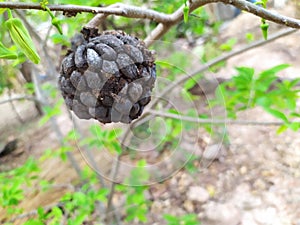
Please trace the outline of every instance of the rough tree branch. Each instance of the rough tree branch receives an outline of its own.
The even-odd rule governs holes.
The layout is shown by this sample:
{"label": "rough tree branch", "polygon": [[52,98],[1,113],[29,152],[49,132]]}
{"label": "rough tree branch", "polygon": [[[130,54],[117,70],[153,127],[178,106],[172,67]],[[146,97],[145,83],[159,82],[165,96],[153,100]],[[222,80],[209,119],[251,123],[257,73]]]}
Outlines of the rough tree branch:
{"label": "rough tree branch", "polygon": [[[283,122],[279,122],[273,121],[268,122],[264,121],[251,121],[241,120],[221,119],[204,119],[193,117],[175,114],[162,111],[152,110],[148,110],[149,113],[153,115],[163,117],[177,119],[183,121],[195,123],[204,124],[214,124],[239,125],[258,126],[280,126],[286,123]],[[300,121],[293,121],[291,122],[296,122],[298,123]]]}
{"label": "rough tree branch", "polygon": [[15,101],[19,101],[26,100],[33,101],[41,104],[45,104],[45,103],[36,98],[32,96],[30,96],[24,95],[26,96],[21,96],[9,98],[4,100],[0,101],[0,105],[3,104]]}
{"label": "rough tree branch", "polygon": [[[46,5],[52,11],[60,11],[72,13],[79,13],[84,12],[96,14],[114,15],[126,17],[131,18],[136,18],[149,19],[158,22],[169,22],[172,18],[167,14],[158,12],[154,10],[133,6],[125,5],[126,4],[117,3],[117,7],[95,7],[75,5]],[[21,9],[26,9],[45,10],[38,4],[30,3],[8,2],[0,2],[0,8]]]}
{"label": "rough tree branch", "polygon": [[[200,7],[210,3],[223,2],[223,3],[232,5],[240,9],[248,12],[270,21],[293,28],[300,29],[300,20],[278,14],[279,13],[272,12],[261,7],[244,0],[192,0],[189,6],[190,8],[190,14],[194,10]],[[183,19],[183,6],[177,10],[177,11],[170,15],[172,18],[171,22],[165,23],[163,22],[157,25],[157,26],[150,34],[145,40],[146,45],[149,46],[156,40],[163,36],[173,25],[177,23]]]}
{"label": "rough tree branch", "polygon": [[[96,7],[73,5],[48,5],[49,9],[53,11],[60,11],[73,13],[88,12],[96,14],[115,15],[131,18],[136,18],[149,19],[157,22],[166,24],[170,23],[173,24],[181,20],[183,16],[183,11],[181,6],[178,10],[171,14],[167,14],[148,9],[141,7],[126,5],[121,3],[117,3],[117,7]],[[240,9],[256,15],[267,20],[290,27],[300,29],[300,20],[275,13],[265,9],[257,5],[251,3],[245,0],[191,0],[189,5],[190,9],[190,12],[204,5],[211,3],[221,2],[235,6]],[[27,9],[44,10],[39,4],[30,3],[9,2],[0,2],[0,8],[21,9]]]}

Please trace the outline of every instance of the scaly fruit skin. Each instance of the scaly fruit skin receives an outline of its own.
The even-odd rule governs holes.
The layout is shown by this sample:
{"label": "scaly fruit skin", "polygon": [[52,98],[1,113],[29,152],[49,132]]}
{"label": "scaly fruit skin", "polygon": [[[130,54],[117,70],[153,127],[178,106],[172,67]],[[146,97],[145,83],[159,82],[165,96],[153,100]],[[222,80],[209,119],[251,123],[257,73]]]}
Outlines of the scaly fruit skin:
{"label": "scaly fruit skin", "polygon": [[82,34],[77,35],[72,41],[72,47],[64,58],[62,62],[59,80],[59,85],[67,107],[75,113],[80,119],[89,119],[93,118],[103,123],[117,122],[128,123],[137,118],[142,114],[144,107],[151,101],[151,94],[156,78],[156,71],[153,52],[147,49],[144,43],[137,38],[128,35],[121,31],[106,31],[100,34],[95,30],[83,30]]}

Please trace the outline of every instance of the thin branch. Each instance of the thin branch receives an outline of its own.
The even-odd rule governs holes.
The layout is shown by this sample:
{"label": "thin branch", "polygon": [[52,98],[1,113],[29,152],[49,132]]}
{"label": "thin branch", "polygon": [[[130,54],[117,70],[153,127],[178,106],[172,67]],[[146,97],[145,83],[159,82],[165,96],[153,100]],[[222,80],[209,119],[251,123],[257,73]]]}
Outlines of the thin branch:
{"label": "thin branch", "polygon": [[[129,18],[134,18],[149,19],[158,22],[168,22],[172,18],[167,14],[158,12],[154,10],[133,6],[118,3],[120,7],[119,8],[105,7],[95,7],[75,5],[46,5],[52,11],[60,11],[74,13],[78,13],[85,12],[89,13],[98,14],[114,15],[121,16]],[[0,2],[0,8],[21,9],[28,9],[43,10],[43,8],[38,4],[31,3],[11,2]]]}
{"label": "thin branch", "polygon": [[[207,4],[217,2],[221,2],[232,5],[240,9],[248,12],[270,21],[283,25],[293,28],[300,29],[300,20],[293,18],[285,16],[279,14],[265,9],[259,6],[244,0],[195,0],[189,5],[190,9],[189,11],[190,13],[196,9]],[[163,36],[173,25],[177,23],[183,19],[183,6],[169,16],[173,17],[170,22],[166,23],[162,22],[156,26],[145,40],[146,45],[149,46],[156,40]]]}
{"label": "thin branch", "polygon": [[[283,122],[277,122],[271,121],[273,122],[261,121],[256,121],[238,120],[234,120],[226,119],[222,120],[218,119],[204,119],[193,117],[180,115],[171,113],[154,110],[148,110],[149,113],[153,115],[158,116],[176,119],[188,122],[190,122],[202,124],[219,124],[224,125],[222,124],[231,125],[242,125],[261,126],[280,126],[286,123]],[[292,121],[295,122],[300,122],[300,121]]]}
{"label": "thin branch", "polygon": [[299,29],[300,27],[300,20],[290,17],[285,16],[275,12],[272,12],[257,5],[244,0],[221,0],[223,3],[233,5],[238,8],[253,14],[257,16],[273,22],[279,24],[293,28],[295,28]]}
{"label": "thin branch", "polygon": [[[106,19],[108,15],[104,14],[97,14],[97,15],[93,17],[94,18],[90,20],[85,26],[87,28],[94,28],[99,27],[100,24]],[[121,5],[117,3],[109,6],[107,7],[109,8],[119,8],[120,6]]]}
{"label": "thin branch", "polygon": [[144,42],[145,42],[146,47],[148,47],[154,43],[154,42],[160,38],[166,33],[167,33],[170,28],[171,28],[173,24],[167,24],[161,23],[157,25],[155,29],[152,30],[149,35],[145,38]]}
{"label": "thin branch", "polygon": [[[17,117],[17,118],[21,124],[24,124],[25,122],[17,110],[16,106],[15,106],[13,101],[10,101],[9,104],[10,104],[12,109],[15,113]],[[8,95],[10,99],[11,97],[11,91],[9,88]]]}
{"label": "thin branch", "polygon": [[120,168],[120,161],[125,152],[126,148],[124,144],[125,140],[126,140],[129,133],[129,129],[128,128],[125,132],[125,134],[122,139],[121,144],[122,148],[122,152],[117,156],[116,162],[112,169],[111,174],[111,183],[109,195],[108,197],[106,210],[105,215],[105,222],[106,220],[107,224],[111,224],[112,219],[112,215],[111,211],[113,210],[113,197],[115,193],[115,189],[118,182],[116,182],[116,178]]}
{"label": "thin branch", "polygon": [[25,96],[21,96],[9,98],[4,100],[0,101],[0,105],[3,104],[10,102],[16,101],[20,101],[24,100],[33,101],[41,104],[45,104],[43,102],[36,98],[32,96],[31,96],[23,95]]}
{"label": "thin branch", "polygon": [[[183,16],[183,6],[173,13],[169,14],[162,13],[157,11],[140,7],[127,5],[121,3],[117,3],[117,7],[95,7],[75,5],[48,5],[49,9],[53,11],[59,11],[75,13],[88,12],[96,14],[115,15],[121,16],[129,18],[134,18],[149,19],[157,22],[166,24],[167,23],[174,24],[182,20]],[[191,2],[189,6],[191,12],[196,9],[204,5],[211,3],[217,2],[221,2],[235,6],[240,9],[256,15],[267,20],[280,24],[294,28],[300,28],[300,20],[293,18],[281,15],[277,13],[269,11],[259,6],[244,0],[193,0],[195,1],[188,1]],[[30,3],[11,2],[0,2],[0,8],[21,9],[27,9],[44,10],[39,4]]]}

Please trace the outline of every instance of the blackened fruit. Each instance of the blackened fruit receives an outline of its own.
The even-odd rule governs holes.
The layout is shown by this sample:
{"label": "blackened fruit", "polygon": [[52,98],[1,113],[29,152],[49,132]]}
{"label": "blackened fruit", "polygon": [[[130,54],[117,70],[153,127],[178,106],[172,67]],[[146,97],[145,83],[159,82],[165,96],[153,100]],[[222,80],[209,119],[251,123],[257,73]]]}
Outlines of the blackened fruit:
{"label": "blackened fruit", "polygon": [[59,80],[59,85],[68,108],[74,112],[80,119],[89,119],[93,118],[103,123],[117,122],[128,123],[137,118],[141,115],[144,108],[151,100],[151,94],[156,78],[156,73],[153,52],[147,49],[144,43],[137,38],[126,34],[121,31],[106,31],[100,34],[93,30],[83,30],[82,34],[78,34],[72,42],[72,46],[68,53],[62,61]]}

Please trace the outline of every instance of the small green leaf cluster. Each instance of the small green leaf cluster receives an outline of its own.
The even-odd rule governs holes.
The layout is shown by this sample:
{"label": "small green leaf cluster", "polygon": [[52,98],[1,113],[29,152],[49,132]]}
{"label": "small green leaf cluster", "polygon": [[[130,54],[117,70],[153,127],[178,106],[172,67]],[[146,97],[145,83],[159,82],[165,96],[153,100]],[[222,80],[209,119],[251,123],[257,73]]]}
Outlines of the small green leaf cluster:
{"label": "small green leaf cluster", "polygon": [[67,224],[73,225],[74,224],[80,225],[89,218],[90,219],[92,219],[91,216],[95,210],[98,201],[105,203],[107,198],[108,190],[104,188],[101,188],[97,190],[92,189],[89,185],[84,185],[81,191],[66,194],[62,199],[62,203],[64,204],[64,209],[70,216],[70,217],[67,222]]}
{"label": "small green leaf cluster", "polygon": [[44,224],[48,224],[52,225],[61,224],[65,221],[64,224],[71,225],[80,225],[90,221],[94,221],[93,215],[99,202],[105,203],[108,192],[108,190],[104,188],[95,189],[91,188],[91,184],[86,184],[80,190],[73,193],[69,192],[62,197],[58,206],[53,206],[50,210],[46,211],[42,208],[38,208],[38,214],[37,218],[33,219],[29,219],[24,225],[33,225],[37,224],[40,225]]}
{"label": "small green leaf cluster", "polygon": [[37,175],[40,170],[36,162],[33,158],[29,158],[23,165],[7,172],[0,172],[0,179],[1,180],[0,187],[0,206],[6,209],[8,214],[11,215],[19,213],[23,210],[17,207],[20,202],[24,199],[24,187],[31,187],[32,181],[37,179],[38,177]]}
{"label": "small green leaf cluster", "polygon": [[136,166],[131,172],[130,176],[126,180],[127,185],[117,185],[116,190],[124,194],[126,198],[124,208],[126,209],[126,213],[125,220],[129,222],[132,221],[147,222],[147,218],[148,210],[150,206],[150,201],[146,199],[145,192],[149,189],[149,185],[144,185],[149,179],[149,174],[146,168],[146,162],[147,161],[143,160],[138,161]]}
{"label": "small green leaf cluster", "polygon": [[122,148],[118,139],[119,135],[120,135],[121,131],[120,129],[105,130],[103,129],[98,125],[92,125],[90,128],[90,132],[92,135],[91,137],[87,137],[80,141],[80,146],[84,146],[86,145],[90,147],[97,147],[98,150],[105,148],[109,150],[113,153],[121,154],[122,152]]}
{"label": "small green leaf cluster", "polygon": [[299,87],[300,79],[285,80],[281,81],[277,76],[278,72],[290,66],[285,63],[263,71],[256,75],[254,68],[242,67],[236,68],[238,74],[229,81],[222,84],[219,87],[216,91],[216,98],[210,102],[211,106],[225,102],[226,109],[229,118],[236,118],[236,112],[257,106],[261,106],[264,110],[283,122],[285,124],[279,129],[282,131],[287,128],[297,131],[300,126],[299,122],[291,122],[296,118],[300,118],[299,110],[296,106],[297,101],[299,98]]}

